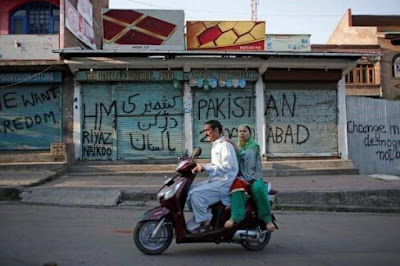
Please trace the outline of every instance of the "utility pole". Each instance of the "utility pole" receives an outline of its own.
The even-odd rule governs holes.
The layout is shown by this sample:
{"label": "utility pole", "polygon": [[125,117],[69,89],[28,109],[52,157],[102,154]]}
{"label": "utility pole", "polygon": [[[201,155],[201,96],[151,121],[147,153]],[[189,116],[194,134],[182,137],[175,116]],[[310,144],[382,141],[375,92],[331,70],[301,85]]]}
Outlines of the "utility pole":
{"label": "utility pole", "polygon": [[257,9],[259,4],[259,0],[250,0],[251,4],[251,20],[253,21],[257,21]]}

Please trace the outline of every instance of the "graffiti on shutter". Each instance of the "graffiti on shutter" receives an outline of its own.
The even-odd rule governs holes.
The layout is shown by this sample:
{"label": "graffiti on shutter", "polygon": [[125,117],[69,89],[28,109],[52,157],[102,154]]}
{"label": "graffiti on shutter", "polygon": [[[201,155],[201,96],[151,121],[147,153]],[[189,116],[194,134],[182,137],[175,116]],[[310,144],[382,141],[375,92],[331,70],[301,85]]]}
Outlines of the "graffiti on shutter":
{"label": "graffiti on shutter", "polygon": [[174,158],[182,156],[184,144],[182,98],[181,89],[174,89],[172,82],[151,83],[147,82],[124,82],[122,83],[95,83],[83,85],[82,128],[82,139],[83,159],[90,160],[125,160]]}
{"label": "graffiti on shutter", "polygon": [[310,84],[310,89],[285,89],[285,85],[271,86],[266,90],[265,105],[266,127],[266,138],[267,156],[328,156],[337,155],[338,147],[337,110],[337,92],[333,89],[315,89]]}
{"label": "graffiti on shutter", "polygon": [[123,160],[146,159],[161,159],[176,158],[182,156],[184,144],[182,94],[181,90],[174,87],[172,82],[150,83],[121,83],[117,88],[117,95],[118,117],[117,121],[118,135],[118,159]]}
{"label": "graffiti on shutter", "polygon": [[113,99],[113,94],[111,84],[103,83],[90,83],[82,85],[82,112],[81,116],[82,126],[82,156],[83,160],[113,160],[116,156],[115,147],[115,130],[116,108],[116,103]]}
{"label": "graffiti on shutter", "polygon": [[237,142],[238,128],[241,124],[249,124],[254,130],[255,124],[255,104],[253,84],[251,83],[244,88],[223,88],[219,87],[209,90],[205,90],[197,88],[193,88],[194,96],[193,113],[194,147],[199,146],[203,149],[202,158],[210,158],[210,153],[212,144],[204,137],[204,123],[209,120],[217,120],[223,125],[223,135]]}
{"label": "graffiti on shutter", "polygon": [[50,149],[51,142],[61,142],[61,119],[60,96],[60,90],[59,85],[44,84],[42,85],[29,85],[14,87],[0,89],[0,150]]}

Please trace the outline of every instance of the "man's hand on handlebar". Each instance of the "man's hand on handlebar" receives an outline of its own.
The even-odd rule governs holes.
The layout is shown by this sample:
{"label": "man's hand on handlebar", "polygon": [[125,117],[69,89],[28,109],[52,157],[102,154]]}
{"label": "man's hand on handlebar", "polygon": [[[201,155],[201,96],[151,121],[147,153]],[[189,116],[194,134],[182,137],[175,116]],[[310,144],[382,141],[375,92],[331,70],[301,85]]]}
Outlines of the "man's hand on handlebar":
{"label": "man's hand on handlebar", "polygon": [[196,167],[192,169],[192,173],[199,173],[204,171],[205,170],[203,166],[201,165],[197,165]]}

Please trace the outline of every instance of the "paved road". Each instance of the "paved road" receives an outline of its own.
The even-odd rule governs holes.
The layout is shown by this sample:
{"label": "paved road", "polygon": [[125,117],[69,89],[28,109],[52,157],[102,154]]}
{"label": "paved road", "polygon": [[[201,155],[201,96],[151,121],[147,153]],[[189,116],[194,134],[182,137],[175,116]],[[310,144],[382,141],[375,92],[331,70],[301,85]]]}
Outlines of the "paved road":
{"label": "paved road", "polygon": [[62,265],[200,265],[300,265],[400,265],[400,214],[344,213],[298,212],[278,212],[277,216],[281,229],[274,234],[268,246],[262,252],[250,252],[236,244],[182,244],[178,245],[173,242],[170,247],[162,256],[146,256],[139,252],[133,244],[131,232],[138,218],[146,210],[138,208],[82,208],[34,206],[2,202],[0,206],[0,265],[41,265],[52,262]]}

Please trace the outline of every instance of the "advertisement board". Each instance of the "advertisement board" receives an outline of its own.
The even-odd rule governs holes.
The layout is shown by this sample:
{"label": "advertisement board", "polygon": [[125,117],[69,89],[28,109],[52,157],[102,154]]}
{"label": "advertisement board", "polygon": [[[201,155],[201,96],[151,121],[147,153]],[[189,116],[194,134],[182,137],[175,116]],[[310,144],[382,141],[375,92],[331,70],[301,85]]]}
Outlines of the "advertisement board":
{"label": "advertisement board", "polygon": [[186,26],[187,30],[186,40],[187,50],[211,50],[242,51],[263,51],[265,47],[265,22],[261,21],[188,21]]}
{"label": "advertisement board", "polygon": [[93,28],[83,17],[71,3],[67,0],[65,0],[65,24],[66,28],[70,30],[76,37],[91,48],[96,50],[96,46],[94,38],[94,32]]}
{"label": "advertisement board", "polygon": [[153,50],[184,50],[184,32],[183,28],[184,22],[184,14],[183,10],[129,10],[103,9],[103,49],[130,49]]}
{"label": "advertisement board", "polygon": [[284,35],[272,34],[268,34],[266,37],[266,51],[298,51],[302,52],[311,51],[310,39],[310,35]]}

